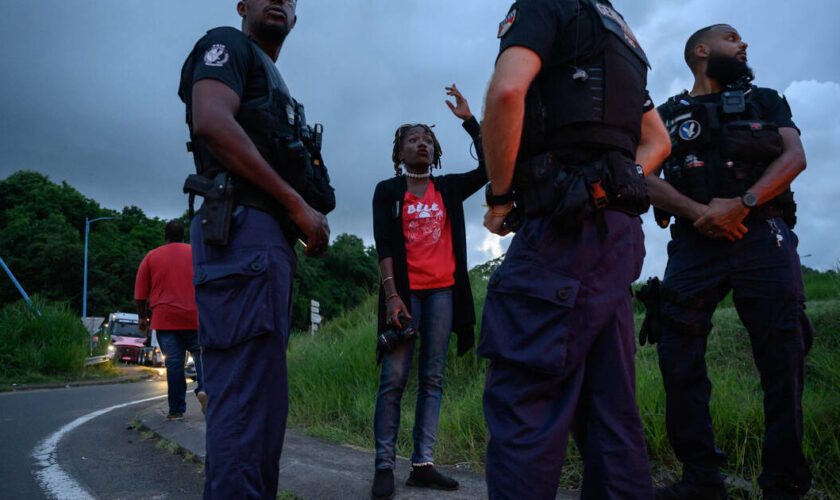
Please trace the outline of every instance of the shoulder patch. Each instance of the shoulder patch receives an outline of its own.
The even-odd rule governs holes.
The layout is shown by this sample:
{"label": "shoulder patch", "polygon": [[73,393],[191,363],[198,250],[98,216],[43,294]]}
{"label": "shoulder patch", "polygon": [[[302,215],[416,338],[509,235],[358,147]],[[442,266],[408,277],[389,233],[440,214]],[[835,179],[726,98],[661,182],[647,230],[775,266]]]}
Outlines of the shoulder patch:
{"label": "shoulder patch", "polygon": [[230,56],[228,50],[224,44],[215,44],[205,52],[203,58],[205,65],[215,67],[221,67],[228,62]]}
{"label": "shoulder patch", "polygon": [[517,17],[517,10],[514,6],[510,11],[505,18],[499,25],[499,28],[497,37],[501,39],[506,35],[515,22]]}

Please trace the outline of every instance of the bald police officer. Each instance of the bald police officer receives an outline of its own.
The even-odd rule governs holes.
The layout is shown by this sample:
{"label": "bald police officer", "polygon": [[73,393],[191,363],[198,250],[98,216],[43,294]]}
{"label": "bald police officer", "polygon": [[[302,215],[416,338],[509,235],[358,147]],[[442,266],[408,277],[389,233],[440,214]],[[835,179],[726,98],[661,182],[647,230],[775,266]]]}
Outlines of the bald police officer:
{"label": "bald police officer", "polygon": [[555,498],[569,435],[572,431],[584,460],[583,498],[652,498],[653,492],[643,431],[635,400],[634,332],[630,284],[638,277],[645,251],[639,214],[649,209],[649,199],[644,177],[669,154],[669,137],[646,92],[647,57],[626,22],[607,0],[520,0],[513,5],[500,27],[501,48],[487,96],[483,132],[489,178],[485,227],[501,236],[517,225],[511,214],[519,212],[522,221],[503,262],[489,280],[478,353],[490,359],[485,385],[484,408],[489,434],[486,474],[490,498]]}
{"label": "bald police officer", "polygon": [[324,186],[320,198],[302,178],[312,179],[312,172],[327,175],[320,164],[318,131],[306,126],[302,107],[292,98],[275,65],[281,46],[297,20],[295,0],[242,0],[235,6],[242,19],[242,30],[221,27],[210,31],[200,40],[184,64],[179,94],[185,102],[198,175],[190,178],[184,188],[204,196],[204,204],[191,225],[196,303],[199,311],[199,337],[203,353],[204,381],[208,398],[206,418],[206,468],[205,499],[274,499],[277,491],[278,473],[288,408],[288,392],[285,354],[291,319],[292,289],[296,258],[292,245],[299,236],[307,241],[306,254],[317,255],[325,251],[330,233],[324,213],[334,206],[331,188]]}
{"label": "bald police officer", "polygon": [[715,307],[732,289],[735,308],[748,331],[765,396],[765,437],[762,453],[762,473],[758,480],[765,498],[798,498],[810,488],[811,474],[802,452],[802,394],[805,356],[812,342],[813,328],[805,313],[805,299],[795,234],[791,231],[795,221],[791,182],[805,167],[805,154],[787,102],[774,90],[751,85],[752,72],[747,65],[747,46],[736,29],[724,24],[701,28],[686,41],[685,59],[694,76],[694,86],[658,107],[671,135],[672,151],[664,166],[665,181],[654,174],[647,179],[660,224],[666,227],[671,214],[676,216],[668,249],[669,259],[662,286],[649,285],[662,306],[650,303],[643,340],[659,341],[658,354],[666,392],[666,419],[668,435],[678,459],[684,464],[682,481],[657,491],[657,498],[727,498],[719,467],[726,463],[724,454],[715,446],[709,407],[711,388],[705,362],[706,344]]}

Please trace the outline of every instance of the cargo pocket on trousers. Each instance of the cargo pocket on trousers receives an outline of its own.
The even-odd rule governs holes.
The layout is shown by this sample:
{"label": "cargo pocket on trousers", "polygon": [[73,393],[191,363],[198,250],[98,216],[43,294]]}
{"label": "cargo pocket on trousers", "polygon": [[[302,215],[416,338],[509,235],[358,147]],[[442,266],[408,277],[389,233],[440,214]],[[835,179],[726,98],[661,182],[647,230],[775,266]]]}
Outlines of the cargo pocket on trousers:
{"label": "cargo pocket on trousers", "polygon": [[266,272],[269,261],[267,248],[234,250],[229,257],[223,260],[198,264],[195,269],[194,279],[196,303],[199,313],[199,341],[204,348],[221,349],[230,347],[257,336],[273,332],[274,328],[274,300],[270,273]]}
{"label": "cargo pocket on trousers", "polygon": [[493,345],[498,352],[488,354],[544,372],[560,376],[564,375],[568,351],[570,316],[580,288],[580,281],[528,265],[518,266],[514,264],[506,269],[500,268],[490,279],[484,316],[482,321],[483,329],[488,336],[488,346]]}

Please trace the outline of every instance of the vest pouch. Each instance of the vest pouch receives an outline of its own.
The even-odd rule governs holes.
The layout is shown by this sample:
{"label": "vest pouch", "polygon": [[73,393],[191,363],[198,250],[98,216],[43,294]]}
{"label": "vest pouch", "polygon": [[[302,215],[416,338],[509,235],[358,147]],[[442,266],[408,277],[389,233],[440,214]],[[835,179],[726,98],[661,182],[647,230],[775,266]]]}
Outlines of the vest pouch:
{"label": "vest pouch", "polygon": [[563,189],[561,185],[565,176],[561,175],[561,169],[549,152],[526,160],[517,164],[514,173],[514,184],[516,196],[516,203],[524,215],[531,217],[552,213],[558,202]]}
{"label": "vest pouch", "polygon": [[594,215],[597,210],[593,202],[590,190],[590,181],[597,178],[602,182],[608,182],[609,174],[606,167],[606,163],[602,160],[597,161],[580,167],[567,167],[563,168],[562,180],[561,191],[561,199],[552,215],[551,223],[559,233],[564,235],[578,233],[581,229],[584,220]]}
{"label": "vest pouch", "polygon": [[609,177],[607,183],[610,193],[611,207],[632,215],[640,215],[648,211],[651,205],[649,190],[640,166],[626,156],[618,152],[610,152],[605,155]]}
{"label": "vest pouch", "polygon": [[752,163],[771,162],[780,156],[783,150],[783,142],[777,126],[771,123],[760,121],[742,121],[738,120],[724,124],[721,131],[720,154],[722,159],[736,161]]}

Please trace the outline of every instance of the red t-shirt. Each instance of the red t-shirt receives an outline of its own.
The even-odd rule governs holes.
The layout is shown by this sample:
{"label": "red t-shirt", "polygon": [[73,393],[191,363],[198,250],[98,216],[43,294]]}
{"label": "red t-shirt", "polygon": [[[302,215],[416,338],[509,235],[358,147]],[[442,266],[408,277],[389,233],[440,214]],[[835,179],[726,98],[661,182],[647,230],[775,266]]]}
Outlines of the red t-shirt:
{"label": "red t-shirt", "polygon": [[453,251],[451,228],[440,193],[435,189],[434,182],[430,180],[423,198],[418,198],[406,190],[402,216],[410,289],[419,290],[448,287],[454,285],[455,258]]}
{"label": "red t-shirt", "polygon": [[140,264],[136,278],[134,295],[136,300],[149,300],[149,305],[153,310],[151,328],[158,330],[192,330],[198,328],[198,315],[194,295],[191,246],[183,243],[170,243],[150,251]]}

